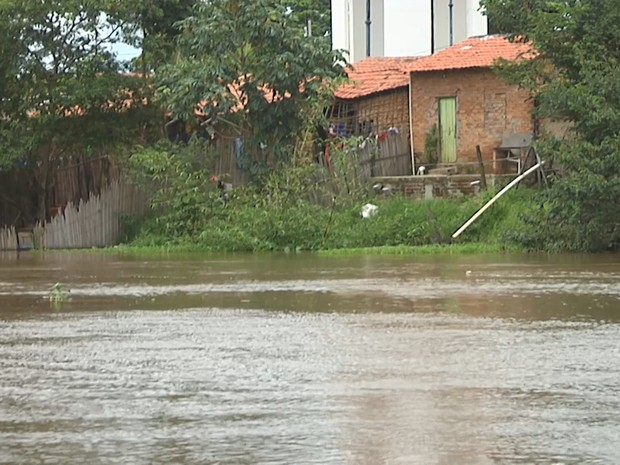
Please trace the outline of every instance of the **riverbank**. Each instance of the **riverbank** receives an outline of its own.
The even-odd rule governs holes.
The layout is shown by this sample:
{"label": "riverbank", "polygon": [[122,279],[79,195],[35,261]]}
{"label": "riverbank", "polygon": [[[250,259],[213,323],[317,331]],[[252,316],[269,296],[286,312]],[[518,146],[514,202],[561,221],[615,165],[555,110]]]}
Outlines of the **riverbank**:
{"label": "riverbank", "polygon": [[513,245],[490,244],[480,243],[465,243],[461,244],[433,244],[417,246],[385,246],[354,248],[350,248],[323,250],[316,252],[322,256],[333,256],[366,255],[370,254],[379,255],[421,255],[460,254],[464,255],[471,254],[492,254],[511,252],[521,252],[523,249]]}
{"label": "riverbank", "polygon": [[489,244],[481,243],[457,243],[452,244],[433,244],[414,246],[401,245],[331,249],[311,251],[285,249],[280,251],[215,251],[197,244],[176,244],[156,246],[145,246],[126,244],[104,248],[80,249],[49,250],[41,253],[62,253],[83,252],[99,254],[117,254],[123,256],[179,256],[199,254],[209,255],[226,253],[239,254],[253,253],[258,254],[267,254],[276,253],[289,255],[304,254],[314,254],[327,257],[366,255],[460,255],[481,254],[497,254],[515,252],[524,252],[524,249],[514,245]]}
{"label": "riverbank", "polygon": [[[397,254],[476,253],[528,250],[519,239],[527,235],[528,226],[522,216],[536,206],[539,190],[520,189],[509,193],[489,210],[460,237],[456,243],[452,243],[451,235],[493,196],[491,191],[477,197],[420,201],[397,196],[367,198],[361,201],[321,206],[309,201],[299,200],[285,204],[276,202],[257,205],[250,198],[239,197],[225,204],[211,204],[207,218],[189,226],[186,231],[176,225],[172,228],[162,220],[162,216],[152,217],[140,224],[126,246],[118,247],[113,250],[131,253],[166,252],[294,252],[310,251],[328,255],[364,253]],[[368,203],[376,206],[376,213],[369,218],[363,218],[362,209]]]}

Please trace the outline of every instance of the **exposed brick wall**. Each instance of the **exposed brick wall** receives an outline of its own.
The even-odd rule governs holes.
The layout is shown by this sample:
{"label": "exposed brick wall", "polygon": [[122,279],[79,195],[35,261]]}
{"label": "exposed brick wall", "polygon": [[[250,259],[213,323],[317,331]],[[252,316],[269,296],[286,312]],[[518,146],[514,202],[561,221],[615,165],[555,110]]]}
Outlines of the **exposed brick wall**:
{"label": "exposed brick wall", "polygon": [[[380,183],[384,186],[390,186],[391,192],[400,194],[410,198],[423,199],[458,197],[475,195],[480,192],[479,175],[456,174],[447,176],[441,175],[409,176],[377,177],[372,179],[373,184]],[[502,176],[488,175],[486,180],[489,186],[503,186],[513,179],[513,176]]]}
{"label": "exposed brick wall", "polygon": [[491,69],[484,68],[413,73],[411,79],[413,107],[412,132],[415,152],[422,159],[427,134],[433,125],[438,124],[438,98],[443,97],[457,97],[457,163],[477,162],[476,145],[481,145],[483,160],[491,162],[493,158],[493,149],[501,145],[502,135],[513,133],[531,133],[533,129],[532,115],[533,102],[527,91],[508,84],[498,78]]}

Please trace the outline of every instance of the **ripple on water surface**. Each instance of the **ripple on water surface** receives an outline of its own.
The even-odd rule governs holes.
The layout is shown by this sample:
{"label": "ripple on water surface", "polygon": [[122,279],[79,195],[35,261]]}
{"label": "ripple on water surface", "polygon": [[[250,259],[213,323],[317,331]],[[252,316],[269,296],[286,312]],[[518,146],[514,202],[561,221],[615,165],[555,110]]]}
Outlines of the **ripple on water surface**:
{"label": "ripple on water surface", "polygon": [[[0,464],[440,464],[591,464],[620,464],[620,322],[620,276],[614,263],[549,262],[548,258],[511,263],[481,258],[355,258],[341,261],[314,257],[159,260],[135,260],[101,257],[63,255],[27,257],[0,266]],[[47,299],[48,288],[58,280],[71,290],[71,299],[55,307]]]}
{"label": "ripple on water surface", "polygon": [[620,329],[615,325],[586,322],[525,322],[436,314],[370,313],[366,314],[306,313],[277,313],[254,310],[195,309],[171,312],[117,312],[69,314],[59,313],[48,319],[7,322],[0,332],[1,399],[0,404],[0,462],[7,463],[399,463],[426,464],[539,463],[618,463],[617,441],[620,410],[617,357]]}

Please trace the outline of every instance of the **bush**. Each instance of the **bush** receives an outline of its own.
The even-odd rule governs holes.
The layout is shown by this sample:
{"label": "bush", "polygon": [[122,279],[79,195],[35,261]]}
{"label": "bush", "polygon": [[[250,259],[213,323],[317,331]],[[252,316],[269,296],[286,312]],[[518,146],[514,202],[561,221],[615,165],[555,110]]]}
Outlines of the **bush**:
{"label": "bush", "polygon": [[[328,176],[320,166],[307,160],[294,160],[293,164],[281,166],[257,183],[247,186],[236,186],[229,201],[225,202],[209,179],[210,165],[208,147],[191,144],[187,147],[169,146],[137,152],[132,159],[134,169],[141,175],[143,185],[151,186],[153,210],[151,216],[140,225],[134,244],[147,246],[190,245],[213,251],[306,250],[376,247],[381,246],[414,246],[449,243],[452,235],[461,225],[496,193],[489,191],[480,197],[419,201],[398,196],[378,197],[370,193],[353,168],[355,163],[345,158],[347,153],[340,154],[343,160],[338,167],[338,176]],[[516,244],[538,250],[545,244],[540,235],[541,230],[533,219],[540,210],[541,196],[537,191],[521,188],[509,192],[486,212],[459,238],[459,242],[478,242],[512,247]],[[362,205],[370,201],[378,206],[378,214],[365,220],[361,215]],[[337,180],[347,179],[347,189]]]}

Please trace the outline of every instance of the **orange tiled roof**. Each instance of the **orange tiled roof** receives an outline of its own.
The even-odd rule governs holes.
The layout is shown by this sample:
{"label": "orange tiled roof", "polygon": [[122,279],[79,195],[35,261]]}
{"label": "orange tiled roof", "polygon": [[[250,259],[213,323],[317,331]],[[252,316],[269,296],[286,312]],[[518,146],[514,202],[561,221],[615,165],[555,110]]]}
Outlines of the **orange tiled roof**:
{"label": "orange tiled roof", "polygon": [[376,93],[395,89],[408,86],[409,82],[408,69],[420,57],[373,57],[362,60],[346,70],[348,76],[351,81],[339,87],[335,92],[336,97],[342,99],[354,99],[368,96]]}
{"label": "orange tiled roof", "polygon": [[528,59],[533,56],[531,45],[527,43],[511,42],[504,36],[498,35],[490,35],[492,36],[473,37],[441,51],[433,55],[422,58],[411,64],[408,71],[415,72],[438,71],[472,68],[484,68],[493,66],[496,59],[516,60],[520,58]]}
{"label": "orange tiled roof", "polygon": [[[241,90],[242,80],[240,79],[234,83],[225,85],[236,101],[235,106],[230,110],[234,113],[244,110],[247,104],[247,98],[244,98]],[[262,91],[268,103],[272,103],[291,97],[288,93],[283,97],[276,93],[276,94],[267,86],[266,85],[258,87]],[[194,110],[194,116],[204,116],[208,113],[204,111],[209,105],[209,101],[203,100],[198,104]]]}

